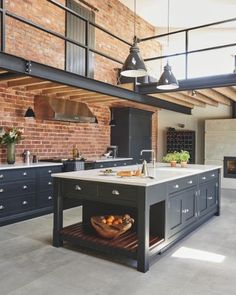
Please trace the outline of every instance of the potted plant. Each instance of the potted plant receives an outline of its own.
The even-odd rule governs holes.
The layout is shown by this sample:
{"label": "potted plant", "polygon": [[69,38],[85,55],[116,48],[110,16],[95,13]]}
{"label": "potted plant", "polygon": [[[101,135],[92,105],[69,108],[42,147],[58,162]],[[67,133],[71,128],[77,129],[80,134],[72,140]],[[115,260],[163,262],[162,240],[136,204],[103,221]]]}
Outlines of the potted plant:
{"label": "potted plant", "polygon": [[7,128],[6,130],[2,129],[2,130],[0,133],[0,144],[6,144],[7,148],[7,163],[10,164],[14,164],[15,162],[15,144],[19,143],[22,138],[23,130],[15,127],[11,128]]}
{"label": "potted plant", "polygon": [[166,156],[163,157],[162,161],[168,163],[172,164],[171,165],[171,167],[176,167],[177,162],[178,158],[178,153],[176,152],[172,153],[167,153]]}
{"label": "potted plant", "polygon": [[188,151],[181,150],[181,152],[179,154],[179,160],[182,168],[185,168],[186,167],[188,162],[190,158],[190,155]]}

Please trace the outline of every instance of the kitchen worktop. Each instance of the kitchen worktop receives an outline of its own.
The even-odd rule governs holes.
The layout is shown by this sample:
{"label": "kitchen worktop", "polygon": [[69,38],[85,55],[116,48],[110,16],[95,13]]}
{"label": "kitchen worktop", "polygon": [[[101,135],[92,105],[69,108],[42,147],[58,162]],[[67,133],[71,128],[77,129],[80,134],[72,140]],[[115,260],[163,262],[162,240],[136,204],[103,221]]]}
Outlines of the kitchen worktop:
{"label": "kitchen worktop", "polygon": [[[113,183],[129,185],[142,186],[150,186],[165,182],[171,181],[177,179],[194,175],[222,168],[221,166],[213,165],[189,165],[185,168],[181,168],[177,167],[176,168],[172,168],[166,164],[161,163],[157,163],[156,168],[151,168],[149,164],[149,174],[152,178],[134,176],[130,177],[120,177],[115,174],[111,175],[102,175],[101,169],[97,169],[84,171],[61,173],[51,175],[54,177],[79,180],[95,181],[98,182]],[[116,172],[123,170],[137,170],[138,165],[128,166],[118,167],[112,170]],[[141,165],[138,166],[141,168]]]}
{"label": "kitchen worktop", "polygon": [[45,162],[39,162],[37,163],[32,163],[28,164],[24,163],[8,164],[0,164],[0,170],[13,169],[30,168],[43,167],[56,166],[60,166],[63,164],[61,163]]}

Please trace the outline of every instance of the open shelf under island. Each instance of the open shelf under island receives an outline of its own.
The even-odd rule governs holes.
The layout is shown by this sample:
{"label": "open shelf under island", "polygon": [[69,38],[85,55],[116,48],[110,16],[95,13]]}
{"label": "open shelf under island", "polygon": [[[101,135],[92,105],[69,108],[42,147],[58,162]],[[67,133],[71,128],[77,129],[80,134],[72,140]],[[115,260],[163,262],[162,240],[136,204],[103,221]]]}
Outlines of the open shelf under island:
{"label": "open shelf under island", "polygon": [[[154,178],[108,176],[102,175],[98,169],[94,170],[63,173],[54,174],[54,215],[53,246],[58,247],[63,246],[63,240],[85,248],[100,251],[113,255],[117,254],[137,260],[137,269],[142,272],[148,271],[151,260],[155,259],[156,254],[160,254],[214,215],[220,215],[220,166],[200,165],[190,165],[186,168],[172,168],[159,164],[157,168],[149,168],[149,174]],[[112,214],[116,215],[129,214],[135,221],[133,227],[127,232],[115,239],[104,239],[97,234],[91,225],[90,220],[91,216],[107,215]],[[82,221],[63,228],[63,210],[82,204]],[[129,169],[134,170],[138,166],[117,167],[116,171]]]}

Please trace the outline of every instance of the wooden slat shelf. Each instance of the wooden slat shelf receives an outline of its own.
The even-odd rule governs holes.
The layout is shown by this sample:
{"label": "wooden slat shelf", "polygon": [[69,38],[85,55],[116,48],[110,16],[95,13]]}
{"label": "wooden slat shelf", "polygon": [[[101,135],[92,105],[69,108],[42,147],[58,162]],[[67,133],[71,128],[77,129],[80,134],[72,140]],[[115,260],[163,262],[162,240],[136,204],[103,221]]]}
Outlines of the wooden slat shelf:
{"label": "wooden slat shelf", "polygon": [[[119,237],[115,239],[110,240],[102,238],[97,235],[95,231],[91,230],[90,224],[84,224],[81,222],[63,228],[60,232],[63,240],[73,241],[71,240],[83,241],[90,244],[92,246],[93,244],[95,251],[98,246],[107,247],[107,248],[120,250],[134,254],[133,256],[137,254],[138,243],[137,232],[129,231]],[[150,250],[157,246],[165,240],[157,236],[150,236]]]}

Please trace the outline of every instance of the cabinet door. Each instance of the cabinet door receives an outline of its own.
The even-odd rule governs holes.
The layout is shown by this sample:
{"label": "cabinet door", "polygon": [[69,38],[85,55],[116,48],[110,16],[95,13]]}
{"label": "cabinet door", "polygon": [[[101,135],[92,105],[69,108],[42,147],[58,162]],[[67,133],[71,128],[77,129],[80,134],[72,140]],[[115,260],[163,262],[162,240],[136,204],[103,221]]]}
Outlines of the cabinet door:
{"label": "cabinet door", "polygon": [[208,195],[207,189],[207,185],[201,185],[199,190],[198,201],[198,215],[201,216],[205,215],[208,211],[208,206],[207,193]]}
{"label": "cabinet door", "polygon": [[218,183],[217,181],[213,181],[209,183],[208,182],[207,195],[207,205],[209,212],[212,209],[214,209],[218,202]]}
{"label": "cabinet door", "polygon": [[179,231],[181,229],[183,221],[182,218],[182,196],[179,194],[175,195],[174,195],[169,199],[168,204],[167,222],[168,224],[167,229],[168,227],[168,235],[169,237],[173,235]]}
{"label": "cabinet door", "polygon": [[189,190],[183,193],[182,198],[182,210],[183,218],[182,216],[183,221],[183,225],[186,226],[191,223],[195,221],[197,216],[196,211],[197,213],[196,206],[196,191],[194,188],[193,190]]}

